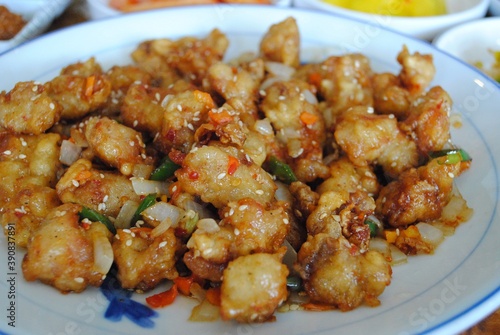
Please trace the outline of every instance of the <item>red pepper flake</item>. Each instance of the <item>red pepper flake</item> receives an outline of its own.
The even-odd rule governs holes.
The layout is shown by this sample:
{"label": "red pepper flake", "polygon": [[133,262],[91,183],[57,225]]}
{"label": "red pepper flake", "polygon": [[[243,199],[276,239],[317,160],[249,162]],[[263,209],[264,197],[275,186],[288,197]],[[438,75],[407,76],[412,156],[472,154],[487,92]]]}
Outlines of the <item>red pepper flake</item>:
{"label": "red pepper flake", "polygon": [[189,179],[193,180],[197,180],[199,177],[199,175],[197,171],[191,171],[188,173]]}
{"label": "red pepper flake", "polygon": [[173,303],[178,294],[177,284],[176,286],[175,282],[170,289],[166,291],[156,294],[146,298],[146,300],[147,304],[154,308],[160,308],[165,307]]}
{"label": "red pepper flake", "polygon": [[236,157],[232,156],[229,156],[228,167],[227,173],[230,175],[232,175],[235,173],[239,166],[239,161]]}

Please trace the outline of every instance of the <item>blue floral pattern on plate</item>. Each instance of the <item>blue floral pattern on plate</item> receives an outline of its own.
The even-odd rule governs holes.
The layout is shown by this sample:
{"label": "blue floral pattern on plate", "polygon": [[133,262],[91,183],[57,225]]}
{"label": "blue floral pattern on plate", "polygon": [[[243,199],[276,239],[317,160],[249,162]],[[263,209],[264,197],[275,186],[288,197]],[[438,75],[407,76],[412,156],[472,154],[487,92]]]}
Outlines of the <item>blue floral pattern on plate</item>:
{"label": "blue floral pattern on plate", "polygon": [[149,307],[143,304],[131,299],[133,291],[122,289],[119,282],[113,275],[108,274],[108,275],[102,284],[100,290],[103,294],[110,302],[104,316],[108,320],[116,322],[120,321],[124,316],[141,327],[148,328],[152,328],[156,325],[151,318],[158,317],[158,313]]}

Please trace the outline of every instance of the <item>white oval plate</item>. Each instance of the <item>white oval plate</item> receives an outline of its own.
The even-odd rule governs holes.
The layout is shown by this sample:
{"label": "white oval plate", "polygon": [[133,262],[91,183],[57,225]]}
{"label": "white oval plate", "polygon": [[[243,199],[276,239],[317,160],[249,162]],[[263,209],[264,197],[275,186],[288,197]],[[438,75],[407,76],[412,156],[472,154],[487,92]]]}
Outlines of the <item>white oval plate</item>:
{"label": "white oval plate", "polygon": [[[122,316],[120,321],[112,321],[104,316],[110,304],[100,289],[90,288],[81,294],[62,295],[53,288],[37,283],[25,283],[21,272],[22,250],[14,251],[14,269],[8,269],[8,246],[6,238],[0,239],[0,331],[12,334],[212,334],[379,334],[454,333],[471,326],[500,306],[500,253],[497,240],[500,235],[499,198],[500,134],[497,112],[500,105],[500,89],[488,78],[473,68],[419,40],[405,37],[378,27],[336,16],[303,10],[253,6],[219,6],[180,8],[134,14],[80,25],[43,36],[0,56],[0,90],[10,90],[16,82],[23,80],[47,81],[54,77],[63,66],[95,56],[104,68],[130,62],[129,54],[141,40],[163,37],[177,38],[188,35],[203,37],[215,27],[226,33],[232,42],[227,56],[234,56],[244,51],[256,51],[261,38],[269,26],[291,16],[296,18],[302,35],[303,61],[320,60],[332,53],[361,52],[369,56],[376,71],[400,71],[395,58],[405,43],[411,52],[433,53],[437,71],[433,85],[442,85],[451,95],[455,102],[454,113],[462,114],[463,126],[453,130],[452,135],[455,143],[470,152],[474,159],[472,168],[458,179],[458,187],[475,212],[471,220],[458,228],[454,236],[447,238],[433,256],[412,257],[407,264],[394,267],[393,281],[381,297],[381,306],[375,308],[363,307],[345,313],[338,311],[277,313],[277,321],[262,324],[246,325],[229,322],[196,323],[187,321],[193,302],[188,299],[179,299],[174,305],[157,311],[158,315],[141,319],[126,316],[126,312],[141,311],[125,307],[121,314],[114,309],[116,319]],[[10,302],[14,304],[15,328],[8,325]],[[144,304],[144,295],[134,294],[130,299]],[[113,304],[131,303],[128,297],[123,296]],[[16,299],[9,299],[9,291],[14,291]]]}

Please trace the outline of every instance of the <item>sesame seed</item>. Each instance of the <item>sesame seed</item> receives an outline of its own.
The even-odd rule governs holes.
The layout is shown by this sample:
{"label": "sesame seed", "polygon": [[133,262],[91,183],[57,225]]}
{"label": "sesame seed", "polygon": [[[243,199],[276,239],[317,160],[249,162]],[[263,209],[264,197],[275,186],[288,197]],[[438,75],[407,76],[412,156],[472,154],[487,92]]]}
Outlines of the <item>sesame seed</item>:
{"label": "sesame seed", "polygon": [[132,239],[131,241],[130,239],[126,241],[125,244],[127,246],[131,246],[132,244]]}
{"label": "sesame seed", "polygon": [[139,123],[138,120],[134,120],[133,122],[133,126],[134,128],[137,127],[138,123]]}
{"label": "sesame seed", "polygon": [[122,231],[125,233],[130,234],[131,232],[131,230],[129,229],[123,229]]}
{"label": "sesame seed", "polygon": [[2,153],[5,155],[11,155],[12,153],[12,151],[10,150],[6,150]]}
{"label": "sesame seed", "polygon": [[234,210],[232,207],[229,212],[229,216],[232,216],[234,214]]}
{"label": "sesame seed", "polygon": [[160,243],[159,246],[161,248],[165,247],[167,244],[167,243],[168,242],[164,241]]}
{"label": "sesame seed", "polygon": [[188,123],[187,128],[189,128],[189,129],[194,131],[194,126],[190,123]]}
{"label": "sesame seed", "polygon": [[289,225],[289,220],[286,218],[284,218],[283,221],[283,223],[287,225],[288,223]]}
{"label": "sesame seed", "polygon": [[107,195],[105,195],[102,201],[104,203],[105,203],[109,200],[109,196]]}
{"label": "sesame seed", "polygon": [[32,88],[33,93],[34,92],[37,92],[38,90],[38,85],[34,85]]}
{"label": "sesame seed", "polygon": [[451,172],[449,174],[448,172],[448,176],[451,178],[454,178],[456,176]]}
{"label": "sesame seed", "polygon": [[263,195],[264,193],[264,191],[259,189],[260,190],[256,190],[255,193],[259,195]]}
{"label": "sesame seed", "polygon": [[240,233],[240,232],[236,227],[234,230],[234,233],[237,237]]}
{"label": "sesame seed", "polygon": [[281,96],[278,97],[278,100],[283,101],[287,98],[286,97],[281,95]]}
{"label": "sesame seed", "polygon": [[79,187],[79,182],[78,181],[73,179],[71,182],[72,182],[73,186],[78,187]]}
{"label": "sesame seed", "polygon": [[20,159],[25,159],[27,156],[25,154],[21,154],[17,157]]}
{"label": "sesame seed", "polygon": [[101,173],[100,176],[103,180],[105,178],[104,174]]}
{"label": "sesame seed", "polygon": [[49,105],[49,108],[52,110],[56,109],[55,108],[55,104],[51,102]]}
{"label": "sesame seed", "polygon": [[321,213],[321,214],[319,218],[321,220],[325,219],[327,217],[327,213],[325,212]]}
{"label": "sesame seed", "polygon": [[243,211],[247,209],[248,207],[248,205],[242,205],[237,208],[241,211]]}
{"label": "sesame seed", "polygon": [[159,100],[160,102],[161,96],[157,91],[155,94],[155,98],[158,102]]}
{"label": "sesame seed", "polygon": [[133,141],[129,141],[129,145],[132,147],[136,146],[135,145],[135,142]]}
{"label": "sesame seed", "polygon": [[81,277],[78,277],[74,278],[74,281],[78,283],[83,283],[84,281],[85,280]]}
{"label": "sesame seed", "polygon": [[182,107],[179,103],[179,105],[176,106],[178,107],[176,107],[178,111],[182,111]]}
{"label": "sesame seed", "polygon": [[218,178],[219,180],[224,178],[226,175],[226,173],[221,173],[217,176],[217,180]]}

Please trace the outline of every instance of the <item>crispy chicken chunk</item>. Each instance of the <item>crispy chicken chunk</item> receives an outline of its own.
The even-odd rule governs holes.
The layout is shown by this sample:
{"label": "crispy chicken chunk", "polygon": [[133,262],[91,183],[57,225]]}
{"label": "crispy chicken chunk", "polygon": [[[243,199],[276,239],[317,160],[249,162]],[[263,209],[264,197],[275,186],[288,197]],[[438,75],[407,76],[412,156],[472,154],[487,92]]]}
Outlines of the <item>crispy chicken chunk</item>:
{"label": "crispy chicken chunk", "polygon": [[102,171],[93,168],[91,161],[84,159],[80,159],[72,164],[58,182],[56,188],[58,195],[62,202],[67,203],[77,203],[95,210],[109,216],[116,217],[124,203],[129,200],[140,202],[139,196],[134,191],[130,179],[123,175],[114,171]]}
{"label": "crispy chicken chunk", "polygon": [[354,107],[342,114],[337,123],[334,135],[337,142],[353,163],[358,166],[365,166],[375,162],[381,165],[388,176],[395,177],[405,170],[411,167],[417,166],[419,157],[415,143],[406,137],[404,133],[399,129],[397,120],[393,117],[386,115],[377,115],[373,113],[373,109],[365,107]]}
{"label": "crispy chicken chunk", "polygon": [[13,133],[32,134],[38,135],[44,132],[58,122],[61,116],[62,106],[48,94],[44,85],[39,84],[32,82],[18,82],[11,91],[7,93],[4,91],[0,92],[0,129],[3,128]]}
{"label": "crispy chicken chunk", "polygon": [[[102,247],[111,247],[110,240],[111,234],[103,224],[97,222],[92,224],[86,229],[80,225],[79,213],[81,206],[74,204],[64,204],[52,210],[42,223],[39,229],[34,232],[30,238],[27,248],[27,252],[22,263],[22,268],[25,279],[29,281],[39,280],[58,289],[62,292],[82,292],[88,285],[100,286],[109,269],[102,269],[96,262],[95,250],[102,250]],[[100,249],[96,249],[97,242]]]}
{"label": "crispy chicken chunk", "polygon": [[173,227],[167,230],[158,236],[154,236],[152,232],[141,228],[134,228],[130,230],[126,229],[120,229],[115,237],[112,245],[115,259],[118,269],[118,278],[123,288],[130,289],[148,290],[153,288],[165,279],[173,279],[178,276],[175,266],[177,259],[176,252],[180,249],[180,244],[175,236]]}
{"label": "crispy chicken chunk", "polygon": [[260,43],[260,53],[265,60],[277,62],[293,67],[299,66],[300,62],[300,39],[299,30],[295,19],[290,17],[279,23],[272,25],[262,39]]}
{"label": "crispy chicken chunk", "polygon": [[261,168],[247,159],[245,155],[235,148],[210,145],[197,148],[186,155],[181,168],[175,172],[182,190],[194,195],[200,196],[203,201],[211,203],[218,208],[225,206],[231,201],[237,201],[244,198],[252,198],[262,204],[270,203],[274,198],[276,186],[270,175]]}
{"label": "crispy chicken chunk", "polygon": [[91,149],[99,159],[110,166],[115,167],[124,175],[129,176],[133,175],[135,165],[152,165],[152,159],[146,155],[145,146],[141,133],[133,129],[106,117],[92,117],[85,122],[84,131],[85,137]]}
{"label": "crispy chicken chunk", "polygon": [[416,168],[409,169],[400,175],[398,179],[390,183],[381,190],[376,202],[377,207],[376,212],[384,218],[387,223],[394,227],[406,226],[411,224],[434,219],[439,218],[443,208],[449,201],[453,187],[454,178],[458,177],[464,170],[468,168],[469,163],[460,163],[448,164],[442,162],[446,159],[442,157],[431,160],[427,165]]}
{"label": "crispy chicken chunk", "polygon": [[392,269],[381,254],[375,251],[369,251],[361,254],[358,249],[343,237],[335,238],[322,233],[314,236],[310,236],[299,251],[296,268],[304,281],[305,290],[313,302],[334,306],[343,311],[349,311],[364,303],[370,306],[376,306],[380,304],[378,297],[391,282]]}
{"label": "crispy chicken chunk", "polygon": [[286,266],[280,262],[284,254],[275,254],[258,253],[240,257],[229,263],[228,267],[224,270],[223,281],[221,287],[221,304],[220,309],[221,317],[225,320],[234,319],[240,322],[262,322],[270,319],[276,309],[287,297],[287,277],[289,272]]}

